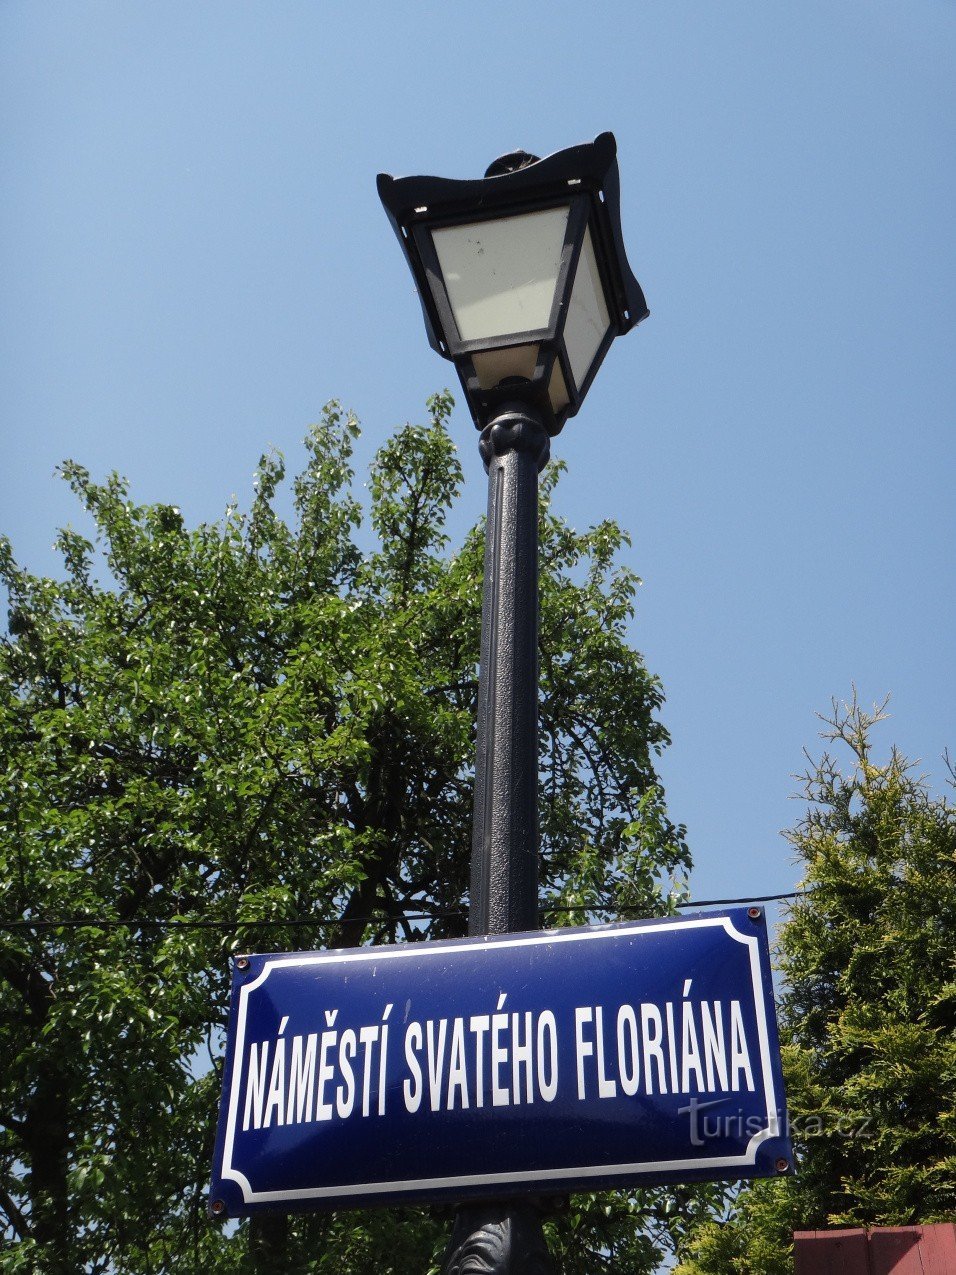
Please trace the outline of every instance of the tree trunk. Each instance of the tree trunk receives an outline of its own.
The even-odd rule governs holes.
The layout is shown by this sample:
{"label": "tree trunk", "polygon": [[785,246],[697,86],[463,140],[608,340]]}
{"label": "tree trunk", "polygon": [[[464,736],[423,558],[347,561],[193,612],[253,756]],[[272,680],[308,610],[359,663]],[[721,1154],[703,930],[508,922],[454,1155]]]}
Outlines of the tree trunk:
{"label": "tree trunk", "polygon": [[43,1268],[45,1275],[75,1275],[77,1267],[70,1260],[71,1241],[68,1199],[69,1100],[62,1071],[47,1059],[40,1066],[24,1124],[23,1139],[25,1158],[30,1166],[31,1236],[43,1250]]}

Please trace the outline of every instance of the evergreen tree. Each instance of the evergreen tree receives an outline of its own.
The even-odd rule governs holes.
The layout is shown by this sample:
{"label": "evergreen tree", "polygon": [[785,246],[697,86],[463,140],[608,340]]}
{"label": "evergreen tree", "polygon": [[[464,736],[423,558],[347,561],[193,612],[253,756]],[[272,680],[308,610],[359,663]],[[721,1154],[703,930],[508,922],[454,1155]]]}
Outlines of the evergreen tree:
{"label": "evergreen tree", "polygon": [[956,1211],[956,807],[946,798],[934,797],[896,749],[882,765],[874,759],[872,733],[886,706],[867,714],[856,702],[834,707],[824,736],[849,752],[852,767],[847,774],[829,752],[804,776],[808,811],[790,837],[803,866],[805,895],[793,908],[779,939],[784,987],[779,1009],[785,1074],[798,1166],[794,1179],[762,1181],[740,1191],[721,1221],[710,1218],[695,1230],[683,1272],[770,1275],[792,1271],[792,1231],[832,1227],[898,1225],[951,1221]]}

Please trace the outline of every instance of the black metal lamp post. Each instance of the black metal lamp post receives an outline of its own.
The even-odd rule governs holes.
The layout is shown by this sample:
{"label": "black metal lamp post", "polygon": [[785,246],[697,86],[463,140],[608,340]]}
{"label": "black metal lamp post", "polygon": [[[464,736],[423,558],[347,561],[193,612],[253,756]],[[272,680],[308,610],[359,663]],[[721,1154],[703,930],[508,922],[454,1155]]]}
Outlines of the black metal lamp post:
{"label": "black metal lamp post", "polygon": [[[538,926],[537,707],[538,573],[537,476],[549,458],[550,440],[577,411],[611,342],[648,315],[644,296],[628,265],[621,235],[616,145],[612,133],[541,159],[519,151],[493,162],[482,180],[378,176],[378,190],[415,278],[431,346],[455,364],[480,437],[479,448],[489,479],[477,732],[476,782],[469,928],[471,935],[533,929]],[[446,1259],[446,1275],[468,1275],[472,1271],[532,1274],[552,1272],[536,1203],[494,1200],[460,1209]]]}

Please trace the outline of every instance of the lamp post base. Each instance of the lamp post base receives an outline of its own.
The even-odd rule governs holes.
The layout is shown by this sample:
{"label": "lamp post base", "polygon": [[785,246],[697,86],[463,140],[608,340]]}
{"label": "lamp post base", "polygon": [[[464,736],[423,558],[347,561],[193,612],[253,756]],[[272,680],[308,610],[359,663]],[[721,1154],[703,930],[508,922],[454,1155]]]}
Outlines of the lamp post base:
{"label": "lamp post base", "polygon": [[532,1203],[499,1201],[459,1207],[453,1232],[444,1256],[442,1275],[558,1275],[558,1269],[548,1252],[543,1233],[540,1210]]}

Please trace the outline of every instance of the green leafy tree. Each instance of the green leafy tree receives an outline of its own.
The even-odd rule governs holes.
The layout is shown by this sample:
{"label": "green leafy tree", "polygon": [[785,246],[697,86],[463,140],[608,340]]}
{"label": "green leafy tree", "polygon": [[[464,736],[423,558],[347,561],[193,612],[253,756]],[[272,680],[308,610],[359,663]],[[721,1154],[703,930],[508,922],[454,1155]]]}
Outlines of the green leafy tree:
{"label": "green leafy tree", "polygon": [[761,1182],[740,1192],[721,1221],[710,1219],[696,1230],[685,1272],[735,1272],[768,1275],[791,1271],[793,1230],[870,1225],[907,1225],[952,1220],[956,1210],[956,808],[948,799],[934,797],[897,750],[881,765],[874,760],[872,733],[886,705],[869,714],[856,703],[834,707],[824,737],[848,750],[853,768],[846,774],[829,752],[804,778],[809,810],[790,838],[803,864],[805,897],[794,906],[780,938],[784,986],[780,1007],[784,1068],[798,1164],[796,1178]]}
{"label": "green leafy tree", "polygon": [[[0,1265],[9,1272],[112,1273],[425,1271],[440,1252],[449,1223],[424,1210],[336,1213],[238,1226],[211,1224],[205,1214],[232,953],[447,938],[465,933],[483,541],[480,522],[450,554],[444,525],[462,476],[446,427],[451,399],[432,398],[428,424],[402,428],[382,447],[372,467],[368,520],[351,487],[356,420],[331,404],[306,441],[308,460],[286,496],[282,458],[263,456],[248,513],[230,505],[221,521],[189,530],[173,505],[136,505],[121,477],[96,482],[75,462],[62,469],[93,525],[92,537],[61,530],[62,579],[39,578],[16,563],[9,543],[0,540],[0,575],[9,600],[9,626],[0,647]],[[560,921],[659,913],[690,862],[682,832],[667,816],[654,764],[668,737],[658,718],[662,689],[625,638],[637,580],[618,560],[626,536],[611,522],[577,534],[555,512],[550,501],[561,467],[553,465],[542,486],[542,896]],[[582,1199],[554,1231],[572,1271],[651,1217],[656,1206],[634,1197],[601,1230],[602,1199]],[[647,1270],[653,1246],[632,1236],[620,1272]]]}

